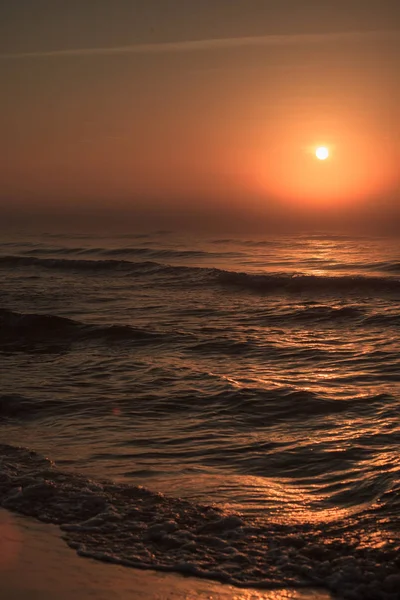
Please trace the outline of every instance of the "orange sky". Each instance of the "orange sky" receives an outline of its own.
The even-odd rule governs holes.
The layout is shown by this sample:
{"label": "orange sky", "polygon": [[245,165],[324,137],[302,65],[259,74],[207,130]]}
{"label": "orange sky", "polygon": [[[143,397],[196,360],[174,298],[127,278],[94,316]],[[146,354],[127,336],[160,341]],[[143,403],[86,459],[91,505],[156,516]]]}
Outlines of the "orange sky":
{"label": "orange sky", "polygon": [[[303,12],[288,12],[298,6],[293,0],[237,2],[233,11],[229,2],[193,2],[191,11],[179,0],[167,1],[176,12],[162,14],[165,2],[98,2],[96,14],[72,1],[69,13],[39,0],[43,10],[28,14],[30,4],[24,1],[1,8],[0,76],[2,89],[0,113],[2,161],[0,169],[0,208],[4,214],[25,208],[53,213],[105,210],[147,214],[150,220],[157,215],[205,213],[217,217],[251,215],[318,213],[322,215],[344,209],[362,212],[372,205],[396,212],[398,206],[400,142],[399,108],[400,92],[400,10],[396,2],[359,2],[333,3],[304,1]],[[324,164],[314,158],[316,146],[325,144],[332,153]],[[29,15],[30,29],[22,27]]]}

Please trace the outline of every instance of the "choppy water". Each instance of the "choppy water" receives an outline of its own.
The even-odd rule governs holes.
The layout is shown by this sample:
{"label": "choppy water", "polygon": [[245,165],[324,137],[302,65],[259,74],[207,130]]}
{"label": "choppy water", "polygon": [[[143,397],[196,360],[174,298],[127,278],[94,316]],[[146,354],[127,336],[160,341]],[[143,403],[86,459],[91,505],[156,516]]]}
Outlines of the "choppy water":
{"label": "choppy water", "polygon": [[[83,554],[134,565],[187,572],[244,585],[273,586],[318,584],[353,599],[397,599],[400,589],[400,241],[320,235],[272,238],[195,238],[162,233],[112,237],[54,235],[9,237],[0,243],[0,348],[1,368],[0,415],[0,500],[4,506],[62,524],[69,543]],[[41,455],[57,461],[53,467]]]}

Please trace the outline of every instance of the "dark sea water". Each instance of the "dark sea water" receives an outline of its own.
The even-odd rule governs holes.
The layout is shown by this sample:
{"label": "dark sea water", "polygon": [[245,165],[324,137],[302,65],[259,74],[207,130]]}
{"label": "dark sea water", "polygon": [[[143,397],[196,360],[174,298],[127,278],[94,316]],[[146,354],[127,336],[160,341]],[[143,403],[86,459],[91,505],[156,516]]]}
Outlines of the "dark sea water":
{"label": "dark sea water", "polygon": [[82,235],[3,236],[0,246],[0,503],[4,507],[60,524],[69,544],[84,555],[129,565],[195,574],[247,586],[267,587],[321,585],[346,598],[398,600],[400,590],[400,241],[320,235],[281,237],[232,236],[200,238],[161,232],[150,234],[98,237]]}

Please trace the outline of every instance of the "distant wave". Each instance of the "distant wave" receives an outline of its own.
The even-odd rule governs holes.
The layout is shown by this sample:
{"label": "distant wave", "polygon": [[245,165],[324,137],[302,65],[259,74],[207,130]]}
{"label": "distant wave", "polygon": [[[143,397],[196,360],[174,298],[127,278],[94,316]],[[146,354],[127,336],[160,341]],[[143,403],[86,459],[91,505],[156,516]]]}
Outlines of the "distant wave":
{"label": "distant wave", "polygon": [[[322,586],[338,594],[358,600],[375,597],[375,590],[386,590],[385,598],[394,597],[400,574],[398,561],[399,541],[380,530],[380,522],[385,522],[385,509],[393,501],[391,492],[382,491],[376,503],[363,512],[332,523],[278,523],[258,524],[213,506],[200,505],[178,498],[168,497],[144,488],[119,483],[92,481],[78,474],[59,471],[51,462],[32,451],[0,444],[0,505],[4,508],[60,525],[67,543],[82,556],[130,567],[171,571],[212,579],[242,587],[276,588],[287,587]],[[381,545],[362,544],[379,529]],[[363,531],[360,538],[355,531]]]}
{"label": "distant wave", "polygon": [[400,262],[391,262],[387,263],[379,263],[378,265],[378,269],[384,271],[398,273],[400,273]]}
{"label": "distant wave", "polygon": [[[23,256],[47,257],[55,257],[53,258],[75,255],[79,257],[91,256],[106,257],[112,258],[117,257],[143,257],[161,259],[167,259],[186,258],[193,259],[231,257],[237,256],[238,252],[212,252],[201,250],[191,250],[164,248],[138,247],[105,248],[101,247],[73,247],[63,246],[57,247],[53,246],[45,247],[39,244],[25,244],[25,249],[23,251]],[[18,244],[11,244],[11,246],[18,246]]]}
{"label": "distant wave", "polygon": [[30,266],[47,269],[81,271],[86,272],[107,271],[114,274],[120,272],[145,275],[167,275],[174,284],[174,278],[179,278],[184,285],[218,285],[228,289],[270,294],[281,293],[325,294],[340,295],[356,293],[361,294],[380,294],[391,293],[396,295],[400,293],[400,278],[388,276],[335,275],[331,276],[324,275],[275,273],[257,274],[242,272],[221,270],[216,268],[204,267],[176,266],[150,261],[135,261],[110,259],[106,260],[96,260],[57,258],[43,258],[11,255],[0,257],[0,267],[6,268],[25,267]]}
{"label": "distant wave", "polygon": [[101,251],[101,254],[108,256],[144,256],[150,258],[172,259],[181,258],[183,259],[188,258],[222,258],[237,256],[237,252],[213,252],[198,250],[183,250],[142,248],[118,248],[114,249],[106,249]]}
{"label": "distant wave", "polygon": [[27,256],[10,255],[6,256],[0,256],[0,268],[34,267],[44,269],[79,272],[90,273],[103,272],[134,274],[140,273],[150,275],[159,274],[187,276],[191,275],[195,276],[201,273],[206,274],[216,270],[198,267],[174,266],[153,261],[132,261],[126,260],[108,259],[50,258]]}
{"label": "distant wave", "polygon": [[270,247],[268,246],[278,247],[282,245],[283,243],[276,240],[272,241],[273,240],[244,240],[237,242],[238,243],[245,246],[258,248],[256,247]]}
{"label": "distant wave", "polygon": [[320,293],[335,294],[354,293],[400,293],[400,280],[396,278],[352,276],[333,276],[297,274],[252,274],[241,272],[220,271],[216,274],[218,282],[227,287],[235,287],[257,292]]}
{"label": "distant wave", "polygon": [[0,308],[0,349],[29,349],[38,346],[46,346],[50,348],[57,348],[76,342],[86,342],[91,340],[109,342],[128,342],[139,345],[155,343],[160,343],[163,339],[162,333],[148,329],[142,329],[125,325],[115,325],[105,326],[85,324],[75,320],[48,314],[24,314]]}
{"label": "distant wave", "polygon": [[374,262],[366,263],[336,262],[332,262],[320,260],[310,260],[305,264],[315,267],[319,267],[325,271],[348,271],[355,272],[364,271],[388,273],[400,273],[400,263],[396,262]]}
{"label": "distant wave", "polygon": [[134,263],[130,261],[118,260],[94,260],[78,259],[56,258],[43,258],[27,256],[18,256],[10,255],[8,256],[0,256],[0,267],[10,268],[19,267],[27,267],[31,266],[41,268],[58,270],[85,271],[85,272],[92,271],[133,271],[139,269],[147,268],[152,266],[159,267],[158,263],[146,262],[140,262]]}

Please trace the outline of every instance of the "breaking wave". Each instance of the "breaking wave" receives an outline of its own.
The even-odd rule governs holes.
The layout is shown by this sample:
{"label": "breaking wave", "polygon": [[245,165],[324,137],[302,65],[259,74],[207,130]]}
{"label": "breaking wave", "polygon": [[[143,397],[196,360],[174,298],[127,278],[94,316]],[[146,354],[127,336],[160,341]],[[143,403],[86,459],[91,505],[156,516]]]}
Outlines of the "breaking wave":
{"label": "breaking wave", "polygon": [[120,273],[147,276],[167,275],[169,279],[169,283],[173,284],[174,276],[182,284],[190,286],[209,285],[217,285],[226,289],[245,291],[269,294],[284,293],[323,294],[338,295],[357,293],[362,294],[400,294],[400,279],[395,277],[339,275],[330,276],[296,273],[291,274],[283,273],[273,273],[257,274],[210,268],[183,266],[174,266],[151,261],[139,262],[112,259],[104,260],[86,260],[59,258],[43,258],[23,256],[1,256],[0,261],[0,267],[6,268],[25,267],[33,267],[58,270],[69,270],[77,272],[93,273],[106,271],[112,274]]}

